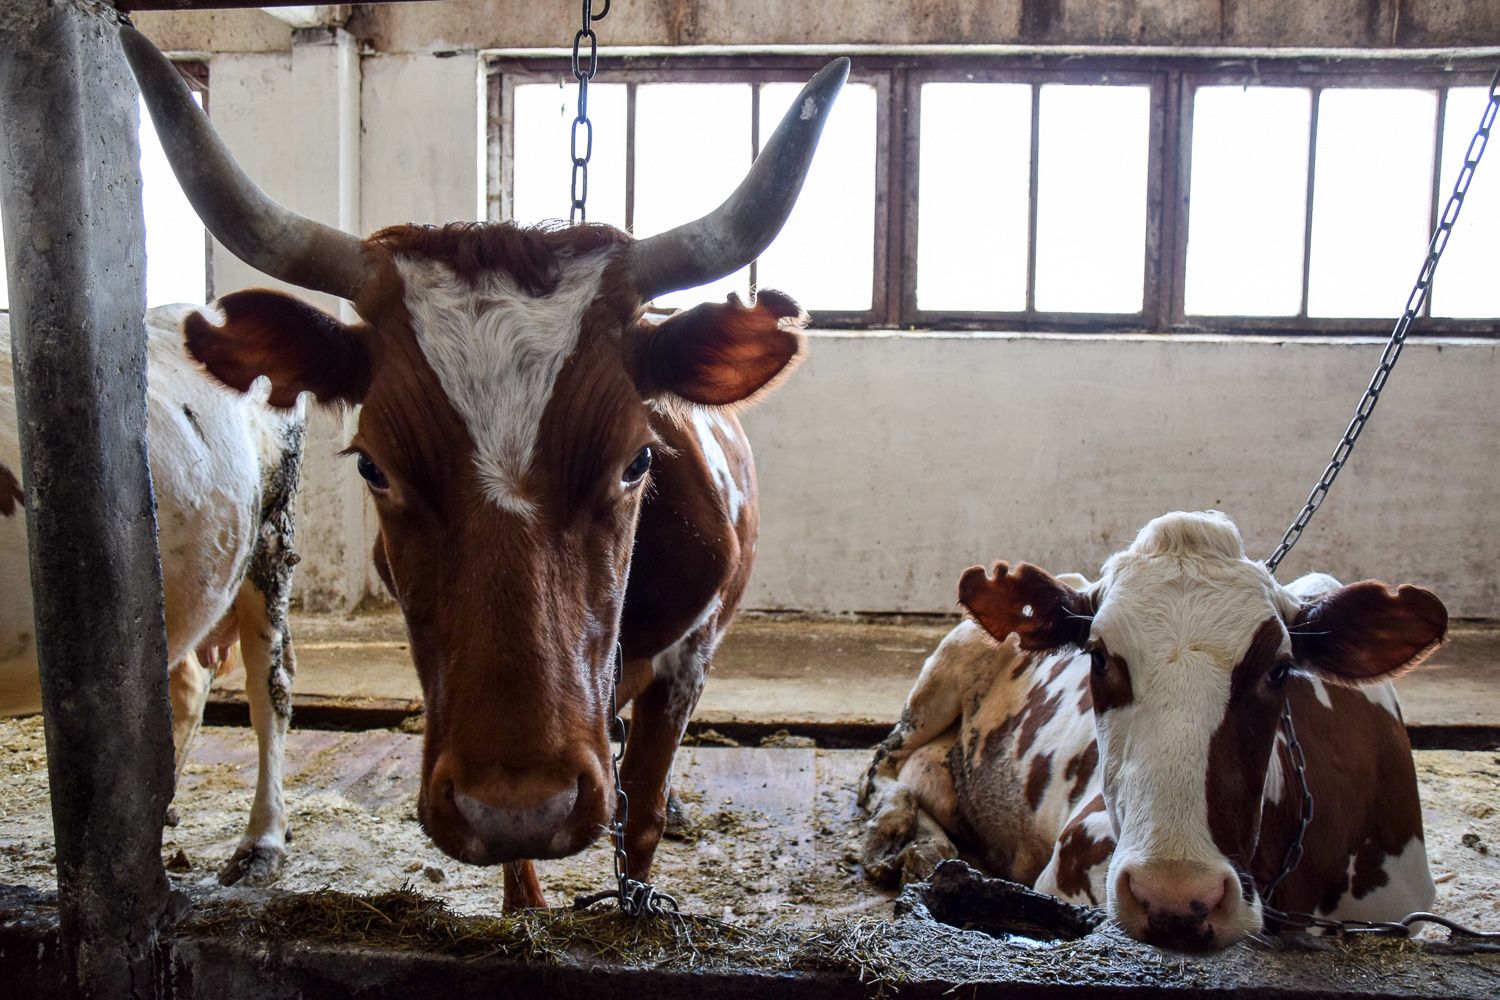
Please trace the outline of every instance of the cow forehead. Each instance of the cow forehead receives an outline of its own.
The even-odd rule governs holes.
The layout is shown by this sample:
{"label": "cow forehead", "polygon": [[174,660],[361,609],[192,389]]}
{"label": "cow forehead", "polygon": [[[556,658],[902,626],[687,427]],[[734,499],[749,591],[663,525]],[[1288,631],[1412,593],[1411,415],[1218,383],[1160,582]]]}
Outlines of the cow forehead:
{"label": "cow forehead", "polygon": [[1227,673],[1244,657],[1261,625],[1270,617],[1283,617],[1289,610],[1284,594],[1264,566],[1241,556],[1122,553],[1111,561],[1100,584],[1101,598],[1093,627],[1094,637],[1126,660],[1135,678],[1176,663],[1210,663]]}
{"label": "cow forehead", "polygon": [[484,495],[499,508],[529,519],[536,515],[535,501],[525,493],[524,477],[534,455],[541,421],[563,365],[578,347],[584,314],[599,294],[602,276],[612,256],[609,251],[599,251],[579,257],[559,259],[560,279],[551,293],[532,295],[504,270],[486,271],[468,281],[443,261],[398,254],[392,261],[404,285],[404,302],[412,320],[413,335],[450,403],[463,421],[474,444],[473,463]]}

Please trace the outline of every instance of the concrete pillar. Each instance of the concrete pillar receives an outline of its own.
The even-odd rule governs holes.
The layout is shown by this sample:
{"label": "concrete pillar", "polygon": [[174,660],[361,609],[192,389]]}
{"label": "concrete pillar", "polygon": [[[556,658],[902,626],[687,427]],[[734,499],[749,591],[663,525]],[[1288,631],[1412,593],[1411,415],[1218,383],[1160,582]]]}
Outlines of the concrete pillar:
{"label": "concrete pillar", "polygon": [[118,45],[113,9],[87,0],[8,0],[0,6],[0,197],[3,203],[22,466],[55,834],[63,942],[77,994],[90,997],[154,997],[161,981],[156,938],[169,893],[160,857],[162,823],[172,790],[172,748],[161,581],[145,434],[144,232],[138,159],[136,88]]}
{"label": "concrete pillar", "polygon": [[[244,169],[271,197],[305,216],[352,233],[359,233],[360,64],[355,38],[338,27],[294,30],[292,52],[220,55],[210,63],[211,115],[219,133]],[[296,515],[302,560],[295,576],[294,593],[308,610],[351,610],[366,592],[366,498],[353,464],[339,455],[353,433],[354,413],[316,409],[309,413],[306,449]],[[346,304],[334,297],[280,285],[216,245],[214,253],[214,289],[218,296],[245,287],[284,287],[350,320],[356,318]]]}

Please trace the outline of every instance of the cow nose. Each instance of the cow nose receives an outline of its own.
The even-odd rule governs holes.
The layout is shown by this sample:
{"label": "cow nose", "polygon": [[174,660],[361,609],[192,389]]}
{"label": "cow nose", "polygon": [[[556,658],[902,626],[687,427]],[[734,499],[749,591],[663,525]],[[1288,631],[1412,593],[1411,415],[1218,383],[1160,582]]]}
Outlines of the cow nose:
{"label": "cow nose", "polygon": [[566,852],[573,837],[567,821],[574,811],[580,795],[576,784],[534,807],[525,809],[509,809],[491,805],[454,788],[453,801],[457,810],[489,853],[532,858],[555,855]]}
{"label": "cow nose", "polygon": [[1152,862],[1126,869],[1117,887],[1118,918],[1128,933],[1139,940],[1166,947],[1190,950],[1224,947],[1239,935],[1226,935],[1227,905],[1238,899],[1233,872],[1197,862]]}

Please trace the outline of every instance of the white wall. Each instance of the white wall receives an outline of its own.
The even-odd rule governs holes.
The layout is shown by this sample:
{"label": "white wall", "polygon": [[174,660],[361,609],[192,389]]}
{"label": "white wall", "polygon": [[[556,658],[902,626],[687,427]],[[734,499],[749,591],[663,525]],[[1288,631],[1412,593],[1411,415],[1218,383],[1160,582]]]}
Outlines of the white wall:
{"label": "white wall", "polygon": [[[1150,518],[1174,509],[1218,508],[1236,518],[1252,557],[1268,556],[1318,479],[1380,357],[1381,345],[1368,342],[1207,338],[816,334],[806,363],[777,393],[742,418],[755,448],[762,494],[762,529],[758,561],[745,606],[838,611],[952,611],[958,575],[968,566],[1002,558],[1091,575]],[[1500,344],[1449,341],[1410,343],[1348,465],[1278,576],[1285,581],[1315,568],[1348,580],[1374,578],[1432,586],[1456,616],[1500,616]]]}
{"label": "white wall", "polygon": [[[815,334],[807,363],[771,398],[745,416],[761,473],[763,514],[759,561],[745,606],[830,611],[949,611],[961,569],[1001,558],[1090,573],[1152,516],[1177,508],[1217,507],[1236,517],[1253,555],[1268,554],[1319,475],[1379,357],[1379,345],[1341,340]],[[483,93],[475,53],[366,56],[352,85],[347,71],[294,45],[292,53],[218,56],[211,63],[213,118],[241,162],[275,197],[362,234],[395,222],[481,218]],[[1432,586],[1456,615],[1500,617],[1500,470],[1494,451],[1500,436],[1500,347],[1486,343],[1422,342],[1410,345],[1352,462],[1282,572],[1283,580],[1314,567],[1348,579],[1372,577]],[[374,524],[351,464],[334,457],[348,423],[325,421],[309,446],[298,580],[311,606],[350,608],[379,588],[366,558]],[[358,99],[325,128],[345,136],[352,119],[359,127],[358,166],[352,181],[339,143],[296,126],[296,116],[318,100],[304,66]],[[266,282],[220,251],[216,255],[218,291]],[[357,192],[358,218],[333,203],[326,181],[337,173]]]}

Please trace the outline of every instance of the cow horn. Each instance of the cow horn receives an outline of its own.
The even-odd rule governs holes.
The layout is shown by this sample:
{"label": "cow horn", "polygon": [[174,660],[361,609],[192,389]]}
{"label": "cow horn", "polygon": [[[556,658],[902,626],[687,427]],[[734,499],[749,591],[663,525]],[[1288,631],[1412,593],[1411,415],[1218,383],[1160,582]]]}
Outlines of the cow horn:
{"label": "cow horn", "polygon": [[776,237],[793,209],[832,106],[848,75],[851,62],[841,57],[828,64],[805,86],[737,189],[719,208],[699,219],[634,244],[630,250],[629,275],[642,299],[648,301],[657,295],[710,282],[734,272],[756,258]]}
{"label": "cow horn", "polygon": [[121,26],[121,41],[171,166],[187,197],[210,232],[242,261],[271,276],[298,286],[352,299],[364,274],[364,262],[360,239],[290,211],[270,198],[239,168],[171,63],[135,27]]}

